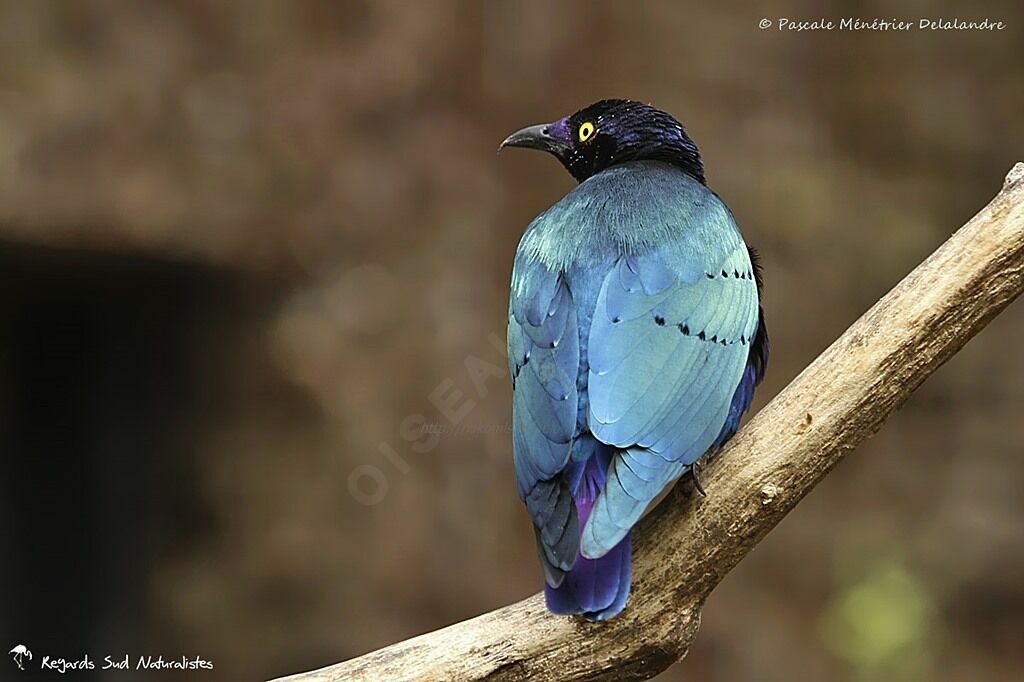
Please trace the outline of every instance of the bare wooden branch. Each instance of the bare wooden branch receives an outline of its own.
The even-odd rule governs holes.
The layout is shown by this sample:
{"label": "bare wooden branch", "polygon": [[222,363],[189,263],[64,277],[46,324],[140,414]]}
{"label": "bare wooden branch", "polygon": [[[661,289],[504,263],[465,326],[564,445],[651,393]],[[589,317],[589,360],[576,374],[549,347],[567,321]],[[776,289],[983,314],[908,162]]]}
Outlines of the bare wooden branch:
{"label": "bare wooden branch", "polygon": [[1024,290],[1024,164],[1018,163],[1008,176],[1000,194],[856,322],[751,421],[704,471],[707,498],[676,492],[642,523],[636,544],[634,590],[630,605],[620,617],[599,625],[547,613],[541,594],[483,615],[317,671],[284,678],[291,682],[434,680],[448,682],[478,680],[645,680],[684,656],[699,627],[702,603],[724,575],[852,449],[879,429],[882,423],[928,377]]}

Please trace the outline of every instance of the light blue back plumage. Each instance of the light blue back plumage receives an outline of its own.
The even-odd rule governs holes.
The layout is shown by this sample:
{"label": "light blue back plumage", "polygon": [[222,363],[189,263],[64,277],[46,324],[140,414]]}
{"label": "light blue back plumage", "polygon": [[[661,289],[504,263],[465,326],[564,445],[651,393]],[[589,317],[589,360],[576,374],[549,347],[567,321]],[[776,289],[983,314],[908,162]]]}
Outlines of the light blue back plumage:
{"label": "light blue back plumage", "polygon": [[[514,263],[509,318],[509,360],[513,381],[513,443],[518,490],[533,517],[548,585],[556,589],[578,558],[602,558],[620,543],[653,499],[714,445],[723,431],[750,355],[750,345],[758,326],[758,292],[749,253],[728,209],[709,189],[679,168],[655,160],[619,164],[587,179],[534,221],[523,235]],[[580,500],[582,482],[599,476],[593,499]],[[599,454],[606,467],[590,475]],[[593,604],[606,610],[621,604]]]}

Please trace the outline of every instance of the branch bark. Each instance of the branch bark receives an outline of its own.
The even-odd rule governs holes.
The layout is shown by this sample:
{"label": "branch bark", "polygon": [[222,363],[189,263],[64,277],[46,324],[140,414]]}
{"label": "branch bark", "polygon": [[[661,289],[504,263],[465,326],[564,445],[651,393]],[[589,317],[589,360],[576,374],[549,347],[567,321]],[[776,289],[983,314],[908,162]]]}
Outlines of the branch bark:
{"label": "branch bark", "polygon": [[857,321],[761,411],[704,471],[706,499],[677,490],[642,522],[635,547],[634,590],[629,607],[615,620],[598,624],[548,614],[541,595],[323,669],[284,678],[278,682],[334,682],[344,680],[539,681],[648,679],[685,655],[699,627],[701,607],[714,586],[851,450],[876,431],[919,385],[1024,290],[1024,164],[1019,163],[1010,171],[1001,193]]}

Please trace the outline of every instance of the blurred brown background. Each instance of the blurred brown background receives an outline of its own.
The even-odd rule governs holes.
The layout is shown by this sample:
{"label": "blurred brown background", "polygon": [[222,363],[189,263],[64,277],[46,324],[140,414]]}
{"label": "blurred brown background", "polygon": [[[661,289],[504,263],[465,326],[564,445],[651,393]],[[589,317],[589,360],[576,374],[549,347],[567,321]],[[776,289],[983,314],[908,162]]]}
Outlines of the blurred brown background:
{"label": "blurred brown background", "polygon": [[[584,2],[11,2],[0,2],[0,510],[0,644],[24,643],[38,655],[183,654],[214,660],[216,671],[181,675],[185,679],[257,679],[322,666],[526,597],[542,584],[528,519],[514,492],[509,433],[510,394],[503,353],[488,337],[503,337],[511,256],[527,222],[572,186],[554,160],[529,153],[494,154],[499,141],[515,128],[561,116],[604,96],[649,100],[679,116],[704,152],[710,185],[730,204],[749,241],[763,251],[774,356],[758,403],[762,405],[865,309],[994,195],[1013,162],[1024,158],[1024,10],[1016,0],[972,4],[959,18],[1004,21],[1005,31],[791,32],[757,29],[760,18],[953,18],[937,2],[795,2],[762,10],[713,4]],[[661,680],[1016,680],[1024,677],[1024,421],[1024,308],[1016,303],[933,377],[877,435],[840,466],[714,593],[695,650]]]}

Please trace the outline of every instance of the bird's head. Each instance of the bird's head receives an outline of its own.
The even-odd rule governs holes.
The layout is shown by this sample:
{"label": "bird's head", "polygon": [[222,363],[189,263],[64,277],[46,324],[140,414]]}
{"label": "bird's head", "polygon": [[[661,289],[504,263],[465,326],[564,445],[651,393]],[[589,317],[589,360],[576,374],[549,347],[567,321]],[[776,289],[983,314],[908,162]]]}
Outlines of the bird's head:
{"label": "bird's head", "polygon": [[542,150],[553,154],[577,181],[581,182],[607,168],[627,161],[648,160],[662,161],[678,166],[703,184],[704,174],[699,151],[682,126],[673,116],[650,105],[631,100],[607,99],[595,103],[573,114],[550,123],[531,126],[515,132],[503,141],[500,147],[522,147]]}

